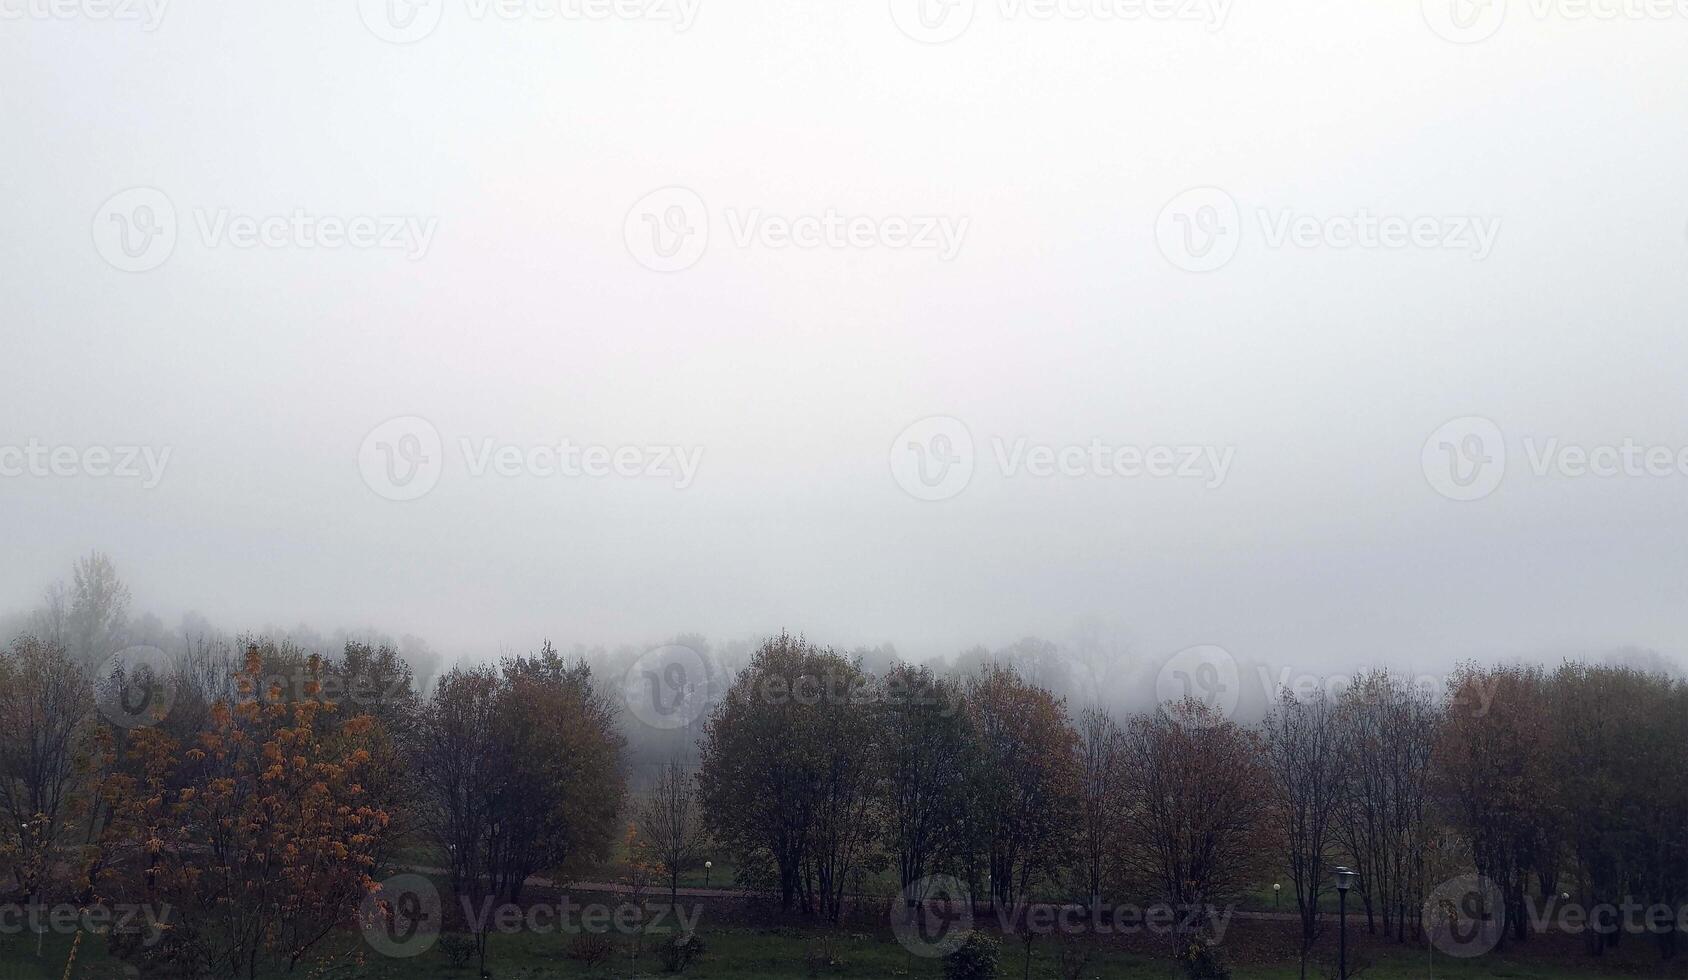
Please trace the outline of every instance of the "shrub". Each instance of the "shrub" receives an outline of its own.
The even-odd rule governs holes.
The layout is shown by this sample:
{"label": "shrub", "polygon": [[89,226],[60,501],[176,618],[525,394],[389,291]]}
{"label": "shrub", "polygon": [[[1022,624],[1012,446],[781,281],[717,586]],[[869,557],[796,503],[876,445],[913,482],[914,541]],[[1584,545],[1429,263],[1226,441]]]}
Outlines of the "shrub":
{"label": "shrub", "polygon": [[999,943],[976,930],[968,936],[961,946],[947,956],[945,960],[945,975],[948,980],[994,980],[997,972],[1000,952]]}
{"label": "shrub", "polygon": [[704,952],[704,943],[693,933],[684,933],[674,932],[667,935],[660,948],[665,970],[670,973],[682,973]]}
{"label": "shrub", "polygon": [[446,933],[439,936],[438,944],[454,968],[462,968],[468,965],[475,956],[477,951],[474,939],[470,937]]}
{"label": "shrub", "polygon": [[614,951],[613,942],[606,936],[590,933],[584,933],[572,939],[567,952],[568,958],[581,963],[590,971],[600,963],[610,958]]}
{"label": "shrub", "polygon": [[1083,940],[1062,945],[1059,954],[1059,974],[1062,980],[1079,980],[1092,958],[1093,948]]}
{"label": "shrub", "polygon": [[1232,974],[1224,961],[1223,952],[1219,946],[1203,938],[1197,937],[1192,940],[1180,957],[1180,962],[1189,980],[1230,980]]}
{"label": "shrub", "polygon": [[809,977],[816,977],[826,972],[833,972],[842,968],[844,964],[837,937],[830,935],[823,935],[812,945],[805,950],[804,958]]}

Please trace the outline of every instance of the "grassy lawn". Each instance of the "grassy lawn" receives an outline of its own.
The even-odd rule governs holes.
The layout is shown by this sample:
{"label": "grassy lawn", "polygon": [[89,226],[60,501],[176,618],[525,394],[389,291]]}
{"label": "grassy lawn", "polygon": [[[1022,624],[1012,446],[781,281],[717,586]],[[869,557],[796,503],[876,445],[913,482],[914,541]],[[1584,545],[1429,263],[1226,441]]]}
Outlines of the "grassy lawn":
{"label": "grassy lawn", "polygon": [[[854,931],[732,924],[700,927],[708,951],[684,976],[705,980],[801,980],[832,977],[873,980],[942,978],[942,962],[911,956],[883,930]],[[1493,956],[1473,961],[1429,960],[1424,954],[1389,945],[1373,945],[1351,934],[1353,963],[1369,962],[1363,980],[1423,980],[1430,977],[1553,980],[1572,977],[1611,980],[1688,975],[1682,971],[1667,973],[1649,950],[1640,950],[1629,968],[1582,959],[1574,953],[1547,955],[1540,948],[1521,958]],[[628,944],[611,960],[590,971],[567,956],[574,934],[522,935],[494,936],[489,967],[494,978],[524,980],[552,978],[666,977],[654,948],[660,936],[647,937],[644,954],[635,960]],[[411,960],[382,959],[348,935],[335,944],[339,964],[319,972],[302,968],[291,976],[380,980],[475,980],[474,966],[454,966],[440,946]],[[1283,932],[1274,925],[1239,923],[1235,926],[1233,968],[1237,980],[1292,980],[1298,976],[1291,956],[1282,955]],[[47,936],[42,957],[35,957],[35,936],[0,936],[0,980],[62,980],[70,938]],[[1176,976],[1169,964],[1145,951],[1109,943],[1101,946],[1081,976],[1095,980],[1169,980]],[[71,976],[90,979],[123,976],[103,954],[103,940],[86,936]],[[1059,937],[1034,944],[1030,975],[1041,980],[1058,978]],[[1024,947],[1012,940],[1004,942],[1001,980],[1023,977]],[[1311,976],[1326,975],[1316,967]]]}

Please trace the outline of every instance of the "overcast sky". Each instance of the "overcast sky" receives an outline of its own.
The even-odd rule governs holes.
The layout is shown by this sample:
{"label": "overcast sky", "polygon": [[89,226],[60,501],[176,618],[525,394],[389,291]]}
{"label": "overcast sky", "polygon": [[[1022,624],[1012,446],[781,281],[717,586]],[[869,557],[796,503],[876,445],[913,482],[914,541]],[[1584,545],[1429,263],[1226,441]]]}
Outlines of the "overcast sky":
{"label": "overcast sky", "polygon": [[1599,652],[1626,645],[1687,652],[1688,244],[1688,13],[1641,5],[1600,20],[1536,0],[1483,9],[1459,1],[1075,4],[1040,19],[1036,3],[673,1],[555,12],[556,0],[503,9],[472,0],[136,5],[103,14],[102,0],[0,0],[0,527],[0,607],[26,607],[88,549],[109,551],[144,609],[201,611],[231,628],[302,622],[414,633],[455,654],[559,643],[655,642],[680,630],[735,637],[785,626],[838,645],[890,642],[917,658],[1107,620],[1145,657],[1213,643],[1251,660],[1317,666]]}

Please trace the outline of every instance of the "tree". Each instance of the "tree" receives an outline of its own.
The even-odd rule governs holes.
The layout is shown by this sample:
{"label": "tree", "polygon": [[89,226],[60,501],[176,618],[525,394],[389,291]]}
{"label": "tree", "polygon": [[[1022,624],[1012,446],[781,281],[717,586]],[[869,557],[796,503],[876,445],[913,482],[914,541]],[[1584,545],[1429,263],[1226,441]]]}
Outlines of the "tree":
{"label": "tree", "polygon": [[1436,747],[1436,769],[1447,811],[1469,842],[1475,870],[1492,881],[1505,902],[1505,914],[1516,939],[1526,940],[1528,921],[1524,900],[1530,874],[1548,843],[1544,838],[1546,808],[1541,789],[1548,784],[1548,714],[1541,668],[1514,666],[1482,669],[1467,665],[1451,678],[1446,730]]}
{"label": "tree", "polygon": [[[566,872],[608,856],[615,842],[625,787],[622,777],[623,740],[616,728],[610,704],[595,689],[585,663],[568,665],[548,643],[536,656],[507,659],[500,668],[456,669],[444,677],[422,713],[417,731],[418,768],[423,784],[424,825],[450,856],[453,890],[483,909],[494,901],[518,902],[528,878],[541,871]],[[489,936],[478,924],[475,935],[479,962],[484,971]]]}
{"label": "tree", "polygon": [[68,622],[73,657],[86,664],[96,664],[117,651],[118,638],[126,621],[131,592],[118,576],[115,567],[107,555],[96,551],[74,563]]}
{"label": "tree", "polygon": [[784,633],[765,642],[710,714],[701,751],[700,798],[712,837],[735,855],[742,883],[768,877],[777,882],[782,907],[837,919],[851,873],[865,862],[879,831],[874,810],[879,752],[868,681],[857,665],[829,649],[818,648],[804,638]]}
{"label": "tree", "polygon": [[33,900],[45,885],[53,846],[63,841],[65,828],[88,804],[87,766],[90,724],[94,703],[91,681],[57,646],[27,635],[18,639],[7,653],[0,655],[0,821],[0,854],[13,858],[13,872],[27,900]]}
{"label": "tree", "polygon": [[1135,890],[1171,907],[1177,913],[1171,934],[1174,955],[1188,967],[1211,957],[1213,909],[1233,901],[1254,883],[1270,841],[1266,792],[1270,779],[1263,766],[1260,739],[1197,699],[1186,699],[1133,719],[1127,729],[1123,761],[1130,783],[1131,809],[1122,815],[1123,856],[1127,881]]}
{"label": "tree", "polygon": [[1100,907],[1104,887],[1115,874],[1115,850],[1114,821],[1124,805],[1121,761],[1124,733],[1119,724],[1102,708],[1090,707],[1080,714],[1078,725],[1078,743],[1080,774],[1079,844],[1080,864],[1087,895],[1093,908]]}
{"label": "tree", "polygon": [[[166,961],[171,972],[187,976],[254,976],[265,962],[291,970],[355,912],[374,884],[368,873],[391,816],[368,800],[362,785],[373,758],[366,747],[378,723],[366,715],[343,717],[334,704],[320,700],[320,660],[299,697],[215,702],[208,729],[186,745],[159,727],[138,730],[123,747],[124,758],[103,785],[113,813],[103,836],[105,886],[136,902],[170,905],[175,917],[163,943],[145,955]],[[253,645],[240,679],[250,686],[261,682],[264,656]]]}
{"label": "tree", "polygon": [[637,819],[645,850],[652,855],[669,881],[671,904],[676,907],[679,876],[701,860],[706,837],[694,790],[692,773],[677,759],[662,767],[653,793],[637,809]]}
{"label": "tree", "polygon": [[1265,722],[1266,759],[1271,778],[1270,795],[1272,809],[1281,834],[1280,848],[1289,872],[1301,926],[1300,974],[1306,978],[1309,958],[1321,931],[1320,899],[1328,873],[1328,859],[1336,840],[1335,825],[1343,789],[1339,735],[1335,708],[1323,691],[1303,700],[1285,688]]}
{"label": "tree", "polygon": [[1017,908],[1023,896],[1043,877],[1053,874],[1067,859],[1072,839],[1071,818],[1080,796],[1076,736],[1068,724],[1063,704],[1048,691],[1030,684],[1010,668],[989,668],[971,684],[967,699],[968,712],[977,740],[975,798],[969,803],[981,815],[983,839],[976,843],[988,857],[992,898],[1007,908]]}
{"label": "tree", "polygon": [[1359,874],[1359,894],[1366,910],[1368,930],[1405,939],[1419,930],[1429,850],[1434,835],[1429,816],[1433,755],[1442,719],[1441,709],[1427,691],[1421,690],[1384,668],[1364,673],[1342,692],[1337,707],[1341,771],[1345,774],[1336,822],[1337,837]]}
{"label": "tree", "polygon": [[881,713],[883,792],[887,823],[887,848],[897,856],[901,889],[912,903],[921,897],[909,894],[910,887],[927,876],[956,849],[960,814],[966,803],[966,769],[969,761],[970,735],[963,706],[963,693],[951,682],[936,678],[929,668],[898,664],[889,671],[884,681],[884,705]]}

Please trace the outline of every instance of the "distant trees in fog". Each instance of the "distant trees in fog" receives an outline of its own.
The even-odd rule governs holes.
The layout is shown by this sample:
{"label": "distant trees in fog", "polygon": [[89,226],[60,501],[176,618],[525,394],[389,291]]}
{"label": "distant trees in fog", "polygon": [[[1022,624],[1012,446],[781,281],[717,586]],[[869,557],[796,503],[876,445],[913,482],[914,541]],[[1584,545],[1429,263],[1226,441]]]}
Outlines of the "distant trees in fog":
{"label": "distant trees in fog", "polygon": [[[1016,924],[1030,901],[1163,903],[1179,910],[1169,953],[1193,963],[1217,956],[1213,912],[1281,876],[1297,914],[1303,975],[1325,927],[1321,915],[1338,864],[1360,873],[1353,898],[1369,932],[1415,942],[1443,910],[1426,900],[1457,875],[1481,874],[1520,942],[1543,902],[1681,904],[1688,896],[1688,682],[1615,665],[1462,666],[1440,691],[1381,668],[1329,686],[1280,691],[1261,724],[1244,724],[1195,699],[1116,716],[1094,704],[1076,710],[1050,686],[1105,667],[1062,665],[1049,643],[1022,640],[1009,655],[963,654],[949,671],[899,662],[888,648],[847,655],[785,633],[728,656],[742,664],[695,723],[657,739],[636,723],[599,670],[553,649],[452,670],[427,687],[395,646],[343,638],[330,655],[284,639],[181,638],[136,660],[104,652],[162,627],[128,613],[128,593],[106,557],[83,558],[0,659],[0,901],[168,902],[180,920],[156,948],[112,936],[113,952],[183,976],[243,974],[308,961],[334,929],[348,927],[401,846],[431,845],[457,894],[474,906],[519,900],[534,874],[581,874],[612,860],[628,826],[635,859],[661,869],[672,901],[684,873],[715,852],[788,911],[836,922],[865,883],[883,873],[914,903],[936,876],[952,876]],[[1599,954],[1623,938],[1620,930],[1588,930],[1589,952]],[[1672,928],[1658,933],[1661,954],[1674,957],[1680,937]],[[631,774],[653,774],[630,794]],[[484,968],[485,930],[474,936]]]}

